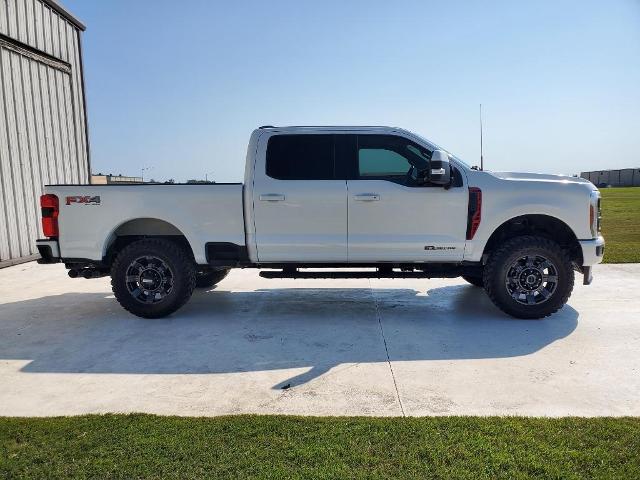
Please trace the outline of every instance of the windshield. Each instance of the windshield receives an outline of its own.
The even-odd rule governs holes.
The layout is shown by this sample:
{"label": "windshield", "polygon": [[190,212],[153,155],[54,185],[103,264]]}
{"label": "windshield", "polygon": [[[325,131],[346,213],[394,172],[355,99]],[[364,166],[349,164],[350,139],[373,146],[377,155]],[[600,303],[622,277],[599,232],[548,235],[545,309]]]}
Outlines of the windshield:
{"label": "windshield", "polygon": [[447,150],[429,140],[418,134],[412,133],[419,139],[426,144],[431,146],[435,149],[444,151],[458,163],[470,169],[471,167],[470,165],[462,160],[458,157]]}

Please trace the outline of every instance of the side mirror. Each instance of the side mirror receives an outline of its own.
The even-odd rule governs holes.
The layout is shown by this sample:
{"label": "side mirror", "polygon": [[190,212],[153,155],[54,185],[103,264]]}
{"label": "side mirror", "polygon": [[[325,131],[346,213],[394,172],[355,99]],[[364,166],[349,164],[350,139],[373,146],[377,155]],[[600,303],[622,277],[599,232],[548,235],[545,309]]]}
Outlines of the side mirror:
{"label": "side mirror", "polygon": [[441,185],[445,186],[450,184],[451,178],[451,169],[448,154],[441,150],[435,150],[432,154],[431,160],[429,165],[428,176],[429,181],[433,184]]}

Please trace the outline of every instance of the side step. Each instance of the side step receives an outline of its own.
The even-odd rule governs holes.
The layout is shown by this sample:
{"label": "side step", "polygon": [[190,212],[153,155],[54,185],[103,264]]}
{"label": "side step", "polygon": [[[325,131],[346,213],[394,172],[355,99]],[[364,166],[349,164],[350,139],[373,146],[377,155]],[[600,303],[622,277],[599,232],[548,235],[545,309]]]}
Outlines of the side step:
{"label": "side step", "polygon": [[355,271],[309,271],[287,270],[267,271],[262,271],[258,274],[264,278],[293,278],[310,279],[333,278],[349,279],[360,278],[429,278],[433,276],[433,273],[418,271],[397,271],[389,270]]}

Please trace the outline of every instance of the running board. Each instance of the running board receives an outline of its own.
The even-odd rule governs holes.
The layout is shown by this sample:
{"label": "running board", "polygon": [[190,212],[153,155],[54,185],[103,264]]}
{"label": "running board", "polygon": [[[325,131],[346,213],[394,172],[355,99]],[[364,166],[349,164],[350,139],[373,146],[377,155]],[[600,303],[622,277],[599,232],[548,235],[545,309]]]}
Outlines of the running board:
{"label": "running board", "polygon": [[369,278],[429,278],[434,276],[442,277],[442,273],[436,275],[432,272],[414,271],[356,271],[301,271],[295,270],[287,271],[283,270],[273,271],[261,271],[259,275],[264,278],[290,278],[311,279],[334,278],[346,279]]}

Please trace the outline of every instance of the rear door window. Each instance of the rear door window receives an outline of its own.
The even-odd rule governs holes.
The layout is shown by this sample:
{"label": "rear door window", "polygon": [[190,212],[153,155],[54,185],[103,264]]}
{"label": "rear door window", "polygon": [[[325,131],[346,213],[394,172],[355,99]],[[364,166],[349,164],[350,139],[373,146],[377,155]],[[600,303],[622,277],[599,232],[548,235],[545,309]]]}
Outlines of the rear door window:
{"label": "rear door window", "polygon": [[268,142],[266,158],[266,174],[271,178],[283,180],[333,180],[335,176],[334,148],[333,135],[327,134],[296,134],[294,135],[276,135],[271,137]]}

